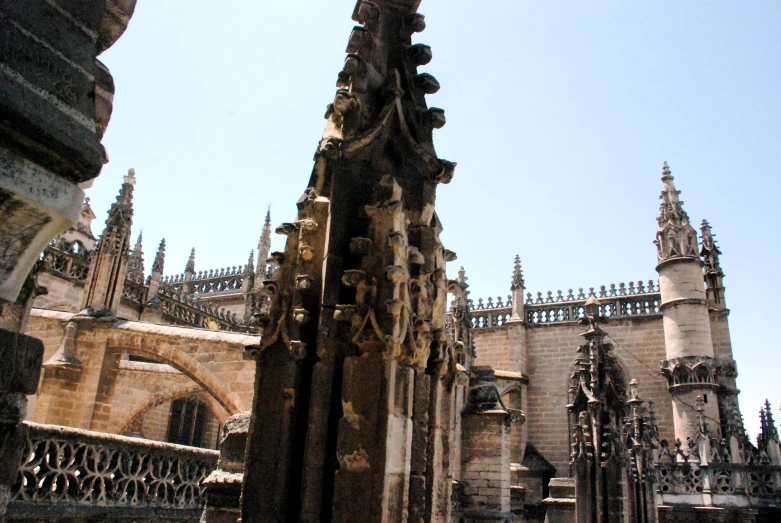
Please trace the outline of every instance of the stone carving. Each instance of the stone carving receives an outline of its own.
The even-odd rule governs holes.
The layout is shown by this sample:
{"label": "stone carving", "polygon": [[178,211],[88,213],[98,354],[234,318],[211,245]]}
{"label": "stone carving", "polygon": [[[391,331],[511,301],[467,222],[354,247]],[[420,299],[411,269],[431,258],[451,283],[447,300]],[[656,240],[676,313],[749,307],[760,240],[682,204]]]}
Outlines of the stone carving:
{"label": "stone carving", "polygon": [[217,452],[117,436],[95,433],[62,427],[30,424],[26,444],[16,483],[12,487],[12,500],[42,504],[61,504],[109,507],[166,507],[182,509],[197,509],[203,506],[203,481],[215,467],[218,456]]}
{"label": "stone carving", "polygon": [[696,231],[690,224],[688,214],[684,211],[682,206],[683,202],[679,200],[680,191],[676,190],[670,170],[665,161],[663,168],[663,190],[661,196],[660,215],[657,220],[659,225],[655,242],[658,252],[658,259],[660,263],[669,259],[681,257],[698,258],[698,244]]}
{"label": "stone carving", "polygon": [[722,372],[726,375],[737,375],[734,362],[706,356],[688,356],[661,361],[661,372],[667,378],[670,388],[689,385],[710,385],[718,388],[717,378]]}

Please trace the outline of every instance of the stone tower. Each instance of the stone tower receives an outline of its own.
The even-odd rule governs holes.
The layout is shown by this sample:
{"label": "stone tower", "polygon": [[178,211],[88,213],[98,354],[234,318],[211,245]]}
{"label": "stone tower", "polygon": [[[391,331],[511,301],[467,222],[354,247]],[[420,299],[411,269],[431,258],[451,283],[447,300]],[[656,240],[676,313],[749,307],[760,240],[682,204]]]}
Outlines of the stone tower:
{"label": "stone tower", "polygon": [[358,1],[352,18],[361,24],[350,33],[344,67],[338,76],[336,96],[325,112],[327,121],[308,186],[297,203],[298,218],[275,229],[288,238],[284,252],[271,253],[270,260],[279,265],[276,281],[264,281],[264,291],[273,296],[260,347],[242,498],[243,523],[292,521],[317,522],[444,521],[449,517],[453,434],[450,430],[456,363],[444,332],[448,284],[445,273],[445,253],[439,237],[442,228],[434,209],[437,184],[450,182],[456,164],[437,158],[432,141],[432,129],[444,126],[444,110],[426,107],[425,95],[438,91],[440,85],[430,74],[418,74],[417,67],[432,59],[429,46],[411,43],[411,35],[425,28],[424,17],[416,12],[420,0]]}
{"label": "stone tower", "polygon": [[684,442],[698,433],[697,412],[695,408],[698,396],[702,396],[704,404],[703,415],[710,421],[712,431],[720,430],[717,377],[721,366],[714,353],[707,302],[703,282],[703,263],[699,255],[697,235],[679,198],[680,191],[676,190],[669,167],[665,161],[663,169],[660,213],[655,243],[658,251],[658,266],[661,306],[667,359],[662,362],[662,372],[667,377],[673,403],[674,436]]}
{"label": "stone tower", "polygon": [[130,256],[130,239],[133,211],[132,203],[134,186],[136,182],[135,171],[131,168],[126,175],[116,200],[109,209],[105,227],[91,261],[84,307],[91,309],[95,313],[105,313],[116,314],[120,302]]}

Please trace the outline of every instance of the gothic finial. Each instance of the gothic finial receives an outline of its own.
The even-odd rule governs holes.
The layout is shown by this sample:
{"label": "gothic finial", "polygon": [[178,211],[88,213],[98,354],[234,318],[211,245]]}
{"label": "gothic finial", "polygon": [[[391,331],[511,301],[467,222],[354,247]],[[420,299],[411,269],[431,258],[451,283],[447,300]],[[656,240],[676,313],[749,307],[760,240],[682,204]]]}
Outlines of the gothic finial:
{"label": "gothic finial", "polygon": [[679,196],[680,192],[676,188],[674,184],[674,178],[668,165],[664,161],[662,177],[663,186],[661,196],[660,215],[657,219],[658,227],[655,242],[658,252],[658,259],[660,263],[672,258],[685,257],[698,258],[698,248],[697,233],[690,224],[688,215],[683,209]]}
{"label": "gothic finial", "polygon": [[[258,254],[257,265],[255,269],[256,274],[265,275],[266,263],[270,253],[271,245],[271,224],[270,205],[269,203],[261,235],[259,239],[258,248]],[[257,280],[259,282],[263,279],[261,278]]]}
{"label": "gothic finial", "polygon": [[522,270],[520,256],[516,254],[514,262],[514,268],[512,280],[511,285],[511,289],[513,290],[524,287],[524,280]]}
{"label": "gothic finial", "polygon": [[246,272],[249,273],[253,271],[254,271],[254,249],[250,251],[250,252],[246,268]]}
{"label": "gothic finial", "polygon": [[189,256],[189,258],[184,271],[185,273],[189,272],[194,273],[195,271],[195,248],[193,247]]}
{"label": "gothic finial", "polygon": [[124,177],[122,185],[115,201],[111,206],[108,212],[108,216],[106,222],[106,229],[111,228],[117,230],[123,227],[129,228],[132,222],[133,210],[132,204],[135,181],[134,170],[133,172]]}
{"label": "gothic finial", "polygon": [[136,183],[135,170],[134,168],[130,168],[127,175],[123,177],[123,181],[125,184],[129,184],[135,186]]}
{"label": "gothic finial", "polygon": [[721,252],[716,243],[712,229],[707,220],[702,220],[701,227],[701,241],[702,247],[699,254],[703,257],[706,266],[706,270],[715,271],[720,271],[719,256]]}
{"label": "gothic finial", "polygon": [[767,398],[764,405],[765,417],[769,435],[777,440],[779,439],[779,435],[777,429],[772,413],[771,406]]}
{"label": "gothic finial", "polygon": [[126,277],[132,281],[141,282],[143,281],[145,273],[144,266],[142,241],[143,231],[141,231],[138,237],[134,247],[131,251],[126,272]]}
{"label": "gothic finial", "polygon": [[152,273],[162,275],[164,269],[165,249],[165,238],[163,238],[160,243],[152,265]]}

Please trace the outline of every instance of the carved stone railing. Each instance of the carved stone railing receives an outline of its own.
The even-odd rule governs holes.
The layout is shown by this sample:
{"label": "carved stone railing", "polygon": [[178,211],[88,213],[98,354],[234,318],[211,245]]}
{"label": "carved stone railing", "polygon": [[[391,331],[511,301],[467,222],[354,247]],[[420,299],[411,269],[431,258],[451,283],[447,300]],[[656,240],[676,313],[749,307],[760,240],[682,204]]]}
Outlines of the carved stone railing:
{"label": "carved stone railing", "polygon": [[204,504],[203,480],[215,469],[219,453],[215,451],[63,427],[26,422],[28,433],[27,442],[16,481],[12,488],[7,521],[34,521],[43,516],[67,515],[75,521],[99,515],[98,520],[116,519],[117,514],[130,521],[142,516],[144,520],[184,520],[197,521]]}
{"label": "carved stone railing", "polygon": [[164,317],[172,323],[176,325],[191,326],[238,332],[245,332],[249,329],[240,322],[235,313],[230,313],[224,310],[217,310],[187,297],[181,299],[161,292],[158,296],[162,303]]}
{"label": "carved stone railing", "polygon": [[[657,287],[652,280],[646,285],[641,282],[625,284],[602,286],[596,293],[592,287],[586,294],[581,287],[576,295],[571,288],[566,296],[560,290],[555,297],[550,290],[545,298],[539,291],[535,300],[529,292],[523,307],[524,311],[524,321],[529,325],[560,323],[576,321],[583,317],[585,303],[591,297],[597,297],[601,302],[600,315],[613,318],[635,316],[644,316],[658,314],[661,303],[661,297]],[[489,298],[485,302],[479,298],[476,303],[470,300],[470,313],[474,329],[499,328],[505,326],[512,314],[512,300],[509,295],[506,300]]]}
{"label": "carved stone railing", "polygon": [[781,466],[773,465],[766,453],[746,444],[739,451],[739,456],[733,457],[730,445],[724,440],[719,441],[713,438],[706,447],[709,457],[704,460],[697,452],[698,446],[690,440],[688,453],[682,449],[683,445],[678,441],[672,448],[663,440],[660,454],[653,466],[657,482],[657,490],[663,504],[684,505],[749,506],[781,506]]}
{"label": "carved stone railing", "polygon": [[[201,294],[231,292],[241,291],[248,272],[248,265],[240,265],[215,270],[201,271],[195,274],[189,282],[190,294]],[[167,294],[179,296],[185,283],[188,283],[184,274],[165,276],[161,282],[161,288]]]}
{"label": "carved stone railing", "polygon": [[59,241],[56,246],[52,245],[47,246],[42,254],[43,265],[44,269],[58,276],[71,281],[84,283],[88,276],[90,264],[90,255],[88,251],[70,252],[74,249],[68,249],[69,245],[68,242]]}
{"label": "carved stone railing", "polygon": [[123,288],[122,297],[138,304],[142,304],[146,303],[149,289],[149,287],[140,282],[135,281],[131,279],[126,279]]}
{"label": "carved stone railing", "polygon": [[524,501],[525,491],[523,487],[515,486],[510,486],[510,499],[511,511],[515,514],[519,514],[523,513],[524,507]]}

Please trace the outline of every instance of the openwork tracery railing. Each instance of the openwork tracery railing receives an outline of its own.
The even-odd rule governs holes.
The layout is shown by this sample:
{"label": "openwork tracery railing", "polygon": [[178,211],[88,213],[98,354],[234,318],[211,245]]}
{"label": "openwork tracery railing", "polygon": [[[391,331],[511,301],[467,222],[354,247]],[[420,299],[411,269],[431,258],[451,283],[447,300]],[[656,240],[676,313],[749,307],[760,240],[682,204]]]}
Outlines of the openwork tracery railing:
{"label": "openwork tracery railing", "polygon": [[[571,288],[566,295],[562,291],[558,291],[555,297],[550,290],[545,298],[539,291],[535,300],[529,292],[523,306],[524,314],[523,320],[528,324],[546,324],[576,321],[583,319],[585,302],[592,296],[601,299],[600,315],[611,318],[650,315],[659,313],[661,298],[658,287],[653,281],[643,282],[639,281],[635,283],[603,286],[596,292],[592,286],[587,293],[581,287],[576,294]],[[512,299],[509,295],[505,301],[500,297],[474,301],[470,300],[470,314],[474,329],[496,328],[504,326],[512,314]]]}
{"label": "openwork tracery railing", "polygon": [[180,299],[160,292],[158,296],[162,304],[163,313],[172,324],[208,328],[216,330],[243,332],[247,331],[247,326],[241,324],[235,313],[214,309],[189,298]]}
{"label": "openwork tracery railing", "polygon": [[76,242],[68,242],[61,240],[56,240],[46,247],[42,255],[43,265],[45,269],[56,274],[56,275],[75,282],[85,282],[88,276],[90,263],[90,252],[86,250]]}
{"label": "openwork tracery railing", "polygon": [[54,505],[68,505],[70,511],[73,507],[136,508],[161,508],[181,510],[200,510],[204,503],[203,480],[215,469],[219,452],[57,426],[27,423],[29,431],[26,446],[16,481],[12,488],[9,516],[12,520],[14,513],[29,513],[31,505],[45,508]]}
{"label": "openwork tracery railing", "polygon": [[[747,442],[732,448],[727,441],[711,438],[707,445],[703,446],[701,441],[689,440],[688,451],[683,449],[684,445],[678,440],[673,446],[662,440],[659,456],[654,465],[659,493],[663,502],[677,504],[699,504],[703,502],[703,495],[713,496],[714,504],[747,504],[737,502],[735,497],[749,497],[753,506],[774,506],[781,501],[781,466],[773,465],[770,459],[764,451],[756,448]],[[708,457],[702,456],[703,448],[707,449]],[[735,451],[740,454],[733,457]]]}
{"label": "openwork tracery railing", "polygon": [[122,297],[127,299],[135,303],[142,304],[146,303],[149,287],[140,282],[134,281],[128,278],[125,281],[122,292]]}

